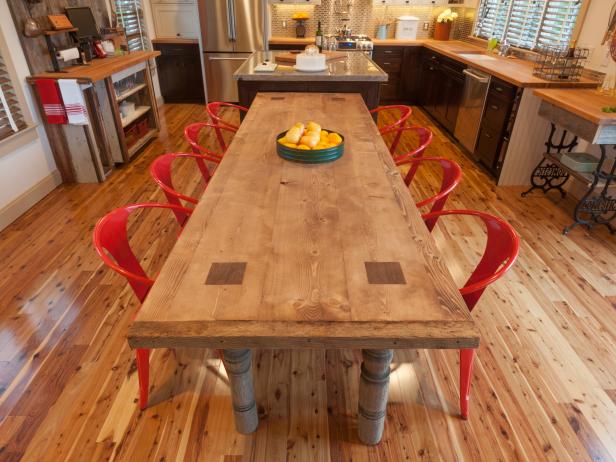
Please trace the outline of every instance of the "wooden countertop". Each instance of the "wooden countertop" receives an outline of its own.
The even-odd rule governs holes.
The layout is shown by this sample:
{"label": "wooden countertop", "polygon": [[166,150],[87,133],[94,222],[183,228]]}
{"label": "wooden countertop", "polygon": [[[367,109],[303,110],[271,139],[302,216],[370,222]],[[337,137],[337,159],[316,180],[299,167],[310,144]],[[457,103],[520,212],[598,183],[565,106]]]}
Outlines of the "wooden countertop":
{"label": "wooden countertop", "polygon": [[[258,93],[222,161],[164,265],[127,335],[131,347],[193,346],[223,348],[367,348],[455,348],[476,347],[479,342],[478,331],[443,260],[360,95],[344,93]],[[345,135],[345,153],[340,159],[327,164],[307,165],[285,161],[276,154],[275,136],[295,121],[318,120],[323,126]],[[340,116],[340,107],[345,108],[345,117]],[[249,162],[250,168],[239,167]]]}
{"label": "wooden countertop", "polygon": [[78,79],[93,82],[102,80],[114,74],[139,63],[143,62],[160,55],[160,51],[139,51],[124,55],[92,60],[89,65],[83,66],[73,66],[65,68],[66,73],[45,72],[28,77],[29,82],[30,81],[42,78],[61,79]]}
{"label": "wooden countertop", "polygon": [[616,125],[616,113],[604,113],[600,109],[607,106],[616,106],[616,97],[609,96],[601,94],[594,89],[536,89],[533,93],[538,97],[558,107],[575,114],[584,119],[598,125]]}
{"label": "wooden countertop", "polygon": [[[598,86],[599,82],[583,77],[579,82],[555,82],[546,80],[533,76],[533,63],[520,59],[506,58],[495,55],[490,55],[493,59],[488,60],[479,58],[485,55],[485,48],[463,41],[439,41],[432,39],[402,40],[390,39],[381,40],[373,39],[374,46],[422,46],[455,60],[483,71],[519,87],[546,88],[594,88]],[[301,39],[277,37],[272,37],[269,44],[288,45],[305,45],[315,42],[312,38]],[[469,53],[476,54],[478,58],[461,57],[459,53]]]}
{"label": "wooden countertop", "polygon": [[181,38],[170,37],[166,38],[159,38],[153,39],[150,41],[154,44],[198,44],[199,40],[198,39],[186,38]]}

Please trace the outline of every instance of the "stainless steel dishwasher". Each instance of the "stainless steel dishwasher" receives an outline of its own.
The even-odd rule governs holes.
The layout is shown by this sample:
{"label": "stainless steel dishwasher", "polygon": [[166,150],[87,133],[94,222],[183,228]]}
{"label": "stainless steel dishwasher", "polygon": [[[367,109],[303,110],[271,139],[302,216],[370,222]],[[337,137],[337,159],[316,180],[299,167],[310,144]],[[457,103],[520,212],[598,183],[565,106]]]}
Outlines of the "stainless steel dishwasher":
{"label": "stainless steel dishwasher", "polygon": [[456,139],[473,155],[475,148],[477,142],[481,120],[490,83],[491,75],[485,73],[473,68],[468,68],[463,71],[465,75],[465,81],[464,92],[461,105],[457,116],[454,134]]}

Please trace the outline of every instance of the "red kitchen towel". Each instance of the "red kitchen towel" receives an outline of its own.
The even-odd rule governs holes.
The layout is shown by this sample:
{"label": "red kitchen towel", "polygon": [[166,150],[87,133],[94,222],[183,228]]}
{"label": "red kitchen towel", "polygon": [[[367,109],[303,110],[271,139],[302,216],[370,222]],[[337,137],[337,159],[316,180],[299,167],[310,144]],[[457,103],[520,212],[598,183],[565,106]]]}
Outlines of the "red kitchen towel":
{"label": "red kitchen towel", "polygon": [[66,112],[58,86],[57,81],[53,79],[37,79],[35,83],[48,124],[66,124],[68,120]]}

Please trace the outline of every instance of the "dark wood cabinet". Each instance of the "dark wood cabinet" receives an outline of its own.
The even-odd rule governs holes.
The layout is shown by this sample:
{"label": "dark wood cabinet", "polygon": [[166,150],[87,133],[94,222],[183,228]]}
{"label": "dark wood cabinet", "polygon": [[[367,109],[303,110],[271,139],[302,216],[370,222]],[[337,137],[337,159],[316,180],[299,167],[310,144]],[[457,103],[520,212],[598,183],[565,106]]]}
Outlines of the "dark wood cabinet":
{"label": "dark wood cabinet", "polygon": [[416,91],[419,103],[427,112],[450,132],[453,133],[464,89],[464,65],[429,50],[423,50],[420,56],[421,67],[420,79]]}
{"label": "dark wood cabinet", "polygon": [[379,46],[374,48],[372,58],[379,67],[388,74],[388,81],[381,84],[381,104],[386,104],[402,100],[403,98],[401,89],[402,89],[401,81],[403,62],[405,47],[400,47],[396,46],[390,47],[383,47]]}
{"label": "dark wood cabinet", "polygon": [[519,92],[517,87],[492,76],[480,126],[477,144],[474,155],[483,166],[496,176],[499,174],[515,119],[515,111],[519,98]]}
{"label": "dark wood cabinet", "polygon": [[405,47],[402,62],[400,89],[401,94],[399,99],[411,105],[415,105],[419,103],[421,88],[421,63],[422,47],[417,47]]}
{"label": "dark wood cabinet", "polygon": [[205,98],[199,48],[197,43],[172,43],[154,42],[154,49],[160,51],[161,55],[156,58],[161,92],[165,103],[189,103],[204,104]]}

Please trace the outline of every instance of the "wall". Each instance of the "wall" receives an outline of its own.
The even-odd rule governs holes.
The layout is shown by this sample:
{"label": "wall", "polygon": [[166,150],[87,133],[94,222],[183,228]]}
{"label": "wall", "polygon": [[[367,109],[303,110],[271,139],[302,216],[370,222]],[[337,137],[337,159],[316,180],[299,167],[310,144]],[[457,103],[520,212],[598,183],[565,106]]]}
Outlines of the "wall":
{"label": "wall", "polygon": [[[34,140],[12,151],[5,154],[0,153],[0,229],[22,213],[52,190],[60,181],[59,176],[43,126],[36,127],[37,135]],[[8,57],[12,62],[17,74],[16,85],[21,85],[26,99],[27,107],[35,122],[38,123],[38,115],[24,78],[30,74],[14,24],[6,1],[0,1],[0,30],[4,37],[7,47],[11,52]]]}
{"label": "wall", "polygon": [[[311,19],[306,22],[306,36],[311,37],[315,35],[318,21],[322,21],[322,29],[325,35],[335,35],[337,29],[346,23],[354,34],[365,34],[375,38],[378,24],[386,23],[390,24],[389,35],[392,39],[395,32],[395,19],[400,16],[411,15],[420,19],[417,38],[426,38],[432,36],[435,17],[447,8],[447,0],[435,0],[434,5],[414,6],[373,6],[373,0],[354,0],[352,5],[348,11],[348,15],[343,14],[336,0],[322,0],[322,4],[318,6],[312,5],[287,5],[275,4],[271,5],[271,36],[291,37],[295,35],[295,22],[290,18],[294,13],[300,11],[308,12]],[[469,8],[462,4],[453,7],[459,14],[459,19],[455,21],[452,33],[452,38],[461,38],[469,35],[471,31],[475,13],[475,8]],[[428,30],[423,29],[423,23],[428,23]]]}
{"label": "wall", "polygon": [[578,40],[579,46],[591,48],[592,51],[587,63],[586,67],[595,71],[606,72],[609,60],[609,48],[606,43],[603,47],[601,44],[604,34],[608,26],[608,22],[610,18],[610,12],[616,0],[592,0],[589,6]]}

